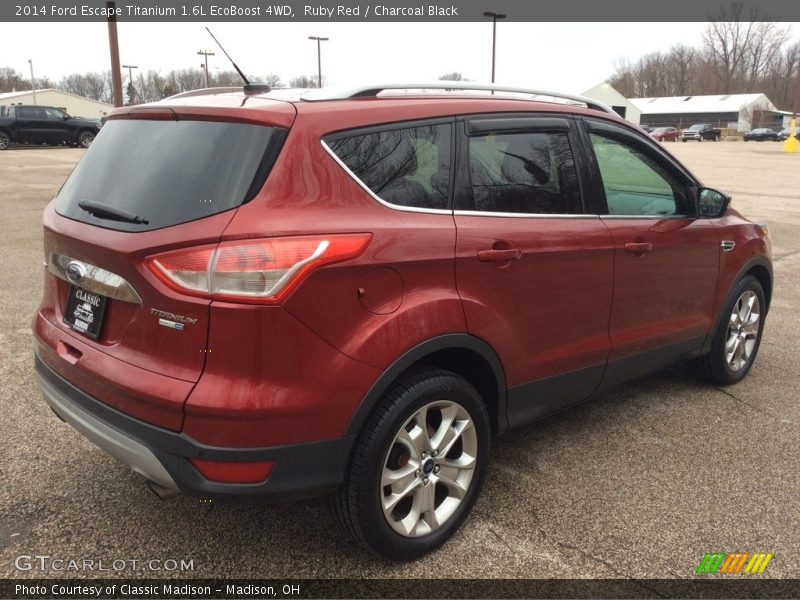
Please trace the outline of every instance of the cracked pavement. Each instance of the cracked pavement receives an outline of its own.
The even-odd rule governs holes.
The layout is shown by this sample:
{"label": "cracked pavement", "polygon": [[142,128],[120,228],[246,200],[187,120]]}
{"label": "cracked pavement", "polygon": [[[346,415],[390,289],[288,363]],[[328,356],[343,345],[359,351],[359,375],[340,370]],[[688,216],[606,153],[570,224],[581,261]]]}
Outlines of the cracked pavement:
{"label": "cracked pavement", "polygon": [[263,505],[256,501],[227,501],[209,505],[184,497],[162,502],[149,492],[138,477],[55,418],[41,399],[33,380],[30,323],[40,296],[42,272],[41,211],[83,152],[75,149],[14,149],[0,153],[0,177],[5,285],[0,289],[0,371],[2,419],[0,423],[0,573],[4,578],[41,574],[16,572],[13,559],[20,554],[47,554],[59,558],[195,559],[191,577],[614,578],[691,577],[706,551],[775,553],[765,576],[787,578],[800,576],[800,504],[797,500],[800,457],[800,371],[797,309],[800,302],[800,155],[784,155],[780,143],[669,144],[669,148],[707,184],[734,193],[733,207],[770,228],[775,260],[775,292],[759,355],[749,377],[732,388],[716,388],[701,384],[687,367],[679,365],[540,422],[515,430],[495,441],[488,479],[472,515],[451,542],[428,558],[407,564],[390,564],[366,555],[335,528],[322,499],[285,505]]}

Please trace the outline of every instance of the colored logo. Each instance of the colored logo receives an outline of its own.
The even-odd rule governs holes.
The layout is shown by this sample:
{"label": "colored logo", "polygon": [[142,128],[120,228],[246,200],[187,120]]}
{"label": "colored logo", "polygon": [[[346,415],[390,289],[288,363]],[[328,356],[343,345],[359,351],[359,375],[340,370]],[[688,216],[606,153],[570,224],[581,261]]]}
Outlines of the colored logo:
{"label": "colored logo", "polygon": [[706,553],[696,570],[697,574],[712,574],[716,573],[725,574],[760,574],[764,572],[767,566],[774,556],[772,553],[720,553]]}

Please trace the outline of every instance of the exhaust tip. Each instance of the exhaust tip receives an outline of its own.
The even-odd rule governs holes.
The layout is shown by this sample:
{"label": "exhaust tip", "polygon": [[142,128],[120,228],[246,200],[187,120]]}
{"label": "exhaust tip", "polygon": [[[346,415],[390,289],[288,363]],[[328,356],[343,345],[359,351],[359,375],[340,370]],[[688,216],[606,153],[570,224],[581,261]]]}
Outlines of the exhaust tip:
{"label": "exhaust tip", "polygon": [[163,500],[167,500],[176,497],[181,493],[178,490],[170,488],[165,487],[151,480],[146,480],[146,485],[159,499]]}

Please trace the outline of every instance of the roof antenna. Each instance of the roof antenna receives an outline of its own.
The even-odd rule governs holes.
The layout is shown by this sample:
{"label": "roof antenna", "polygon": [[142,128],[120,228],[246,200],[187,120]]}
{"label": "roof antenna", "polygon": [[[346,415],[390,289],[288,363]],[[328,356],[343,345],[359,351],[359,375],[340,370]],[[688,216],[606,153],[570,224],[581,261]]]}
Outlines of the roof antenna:
{"label": "roof antenna", "polygon": [[205,27],[208,32],[225,55],[232,64],[234,68],[243,80],[245,84],[243,88],[245,94],[266,93],[270,92],[271,90],[270,86],[266,84],[255,83],[251,84],[247,78],[230,56],[208,27]]}

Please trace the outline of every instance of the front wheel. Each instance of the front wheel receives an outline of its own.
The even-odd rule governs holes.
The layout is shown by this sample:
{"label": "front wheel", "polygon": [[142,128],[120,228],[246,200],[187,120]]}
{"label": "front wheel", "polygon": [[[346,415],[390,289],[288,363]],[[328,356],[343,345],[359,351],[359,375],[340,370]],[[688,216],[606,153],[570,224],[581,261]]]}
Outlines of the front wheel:
{"label": "front wheel", "polygon": [[11,142],[10,137],[6,132],[0,130],[0,151],[5,150],[9,147]]}
{"label": "front wheel", "polygon": [[366,424],[357,442],[345,482],[331,501],[334,514],[347,531],[368,550],[390,559],[407,560],[419,557],[439,547],[450,538],[470,512],[481,487],[490,449],[490,425],[486,406],[475,388],[459,375],[439,369],[427,368],[412,373],[398,381]]}
{"label": "front wheel", "polygon": [[712,340],[710,353],[698,360],[704,378],[715,384],[726,385],[737,383],[745,377],[755,360],[760,344],[766,312],[766,302],[762,286],[754,276],[748,275],[741,279],[732,291],[723,310],[723,317],[719,324]]}

